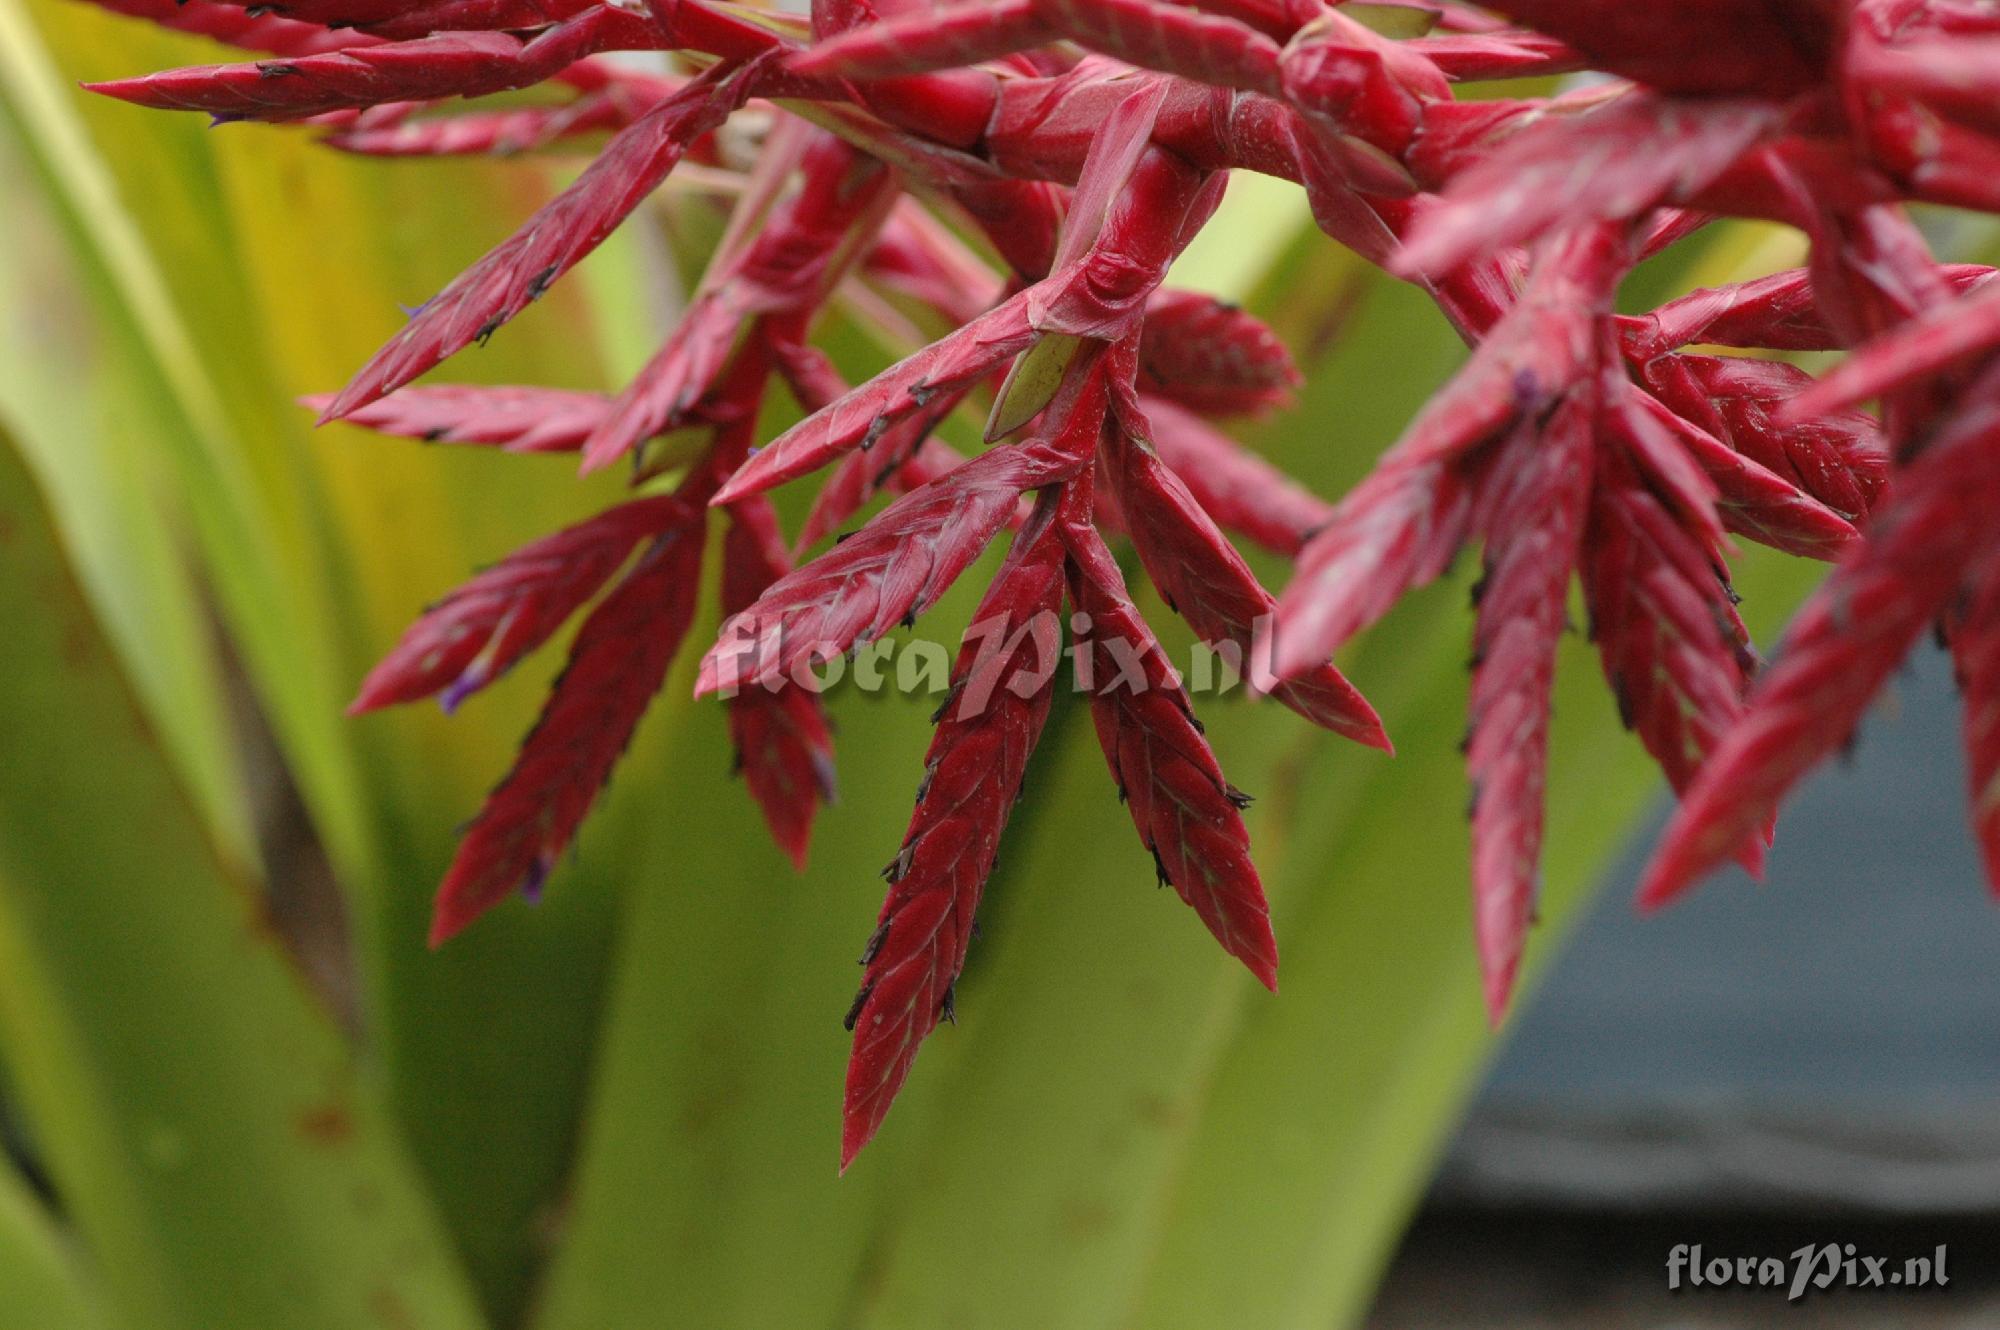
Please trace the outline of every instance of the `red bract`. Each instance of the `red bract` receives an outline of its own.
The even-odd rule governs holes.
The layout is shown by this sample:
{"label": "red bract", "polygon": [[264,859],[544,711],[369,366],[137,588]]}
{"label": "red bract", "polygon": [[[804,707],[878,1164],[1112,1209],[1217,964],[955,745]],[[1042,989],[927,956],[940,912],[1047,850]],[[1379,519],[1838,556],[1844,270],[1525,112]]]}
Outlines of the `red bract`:
{"label": "red bract", "polygon": [[241,49],[289,57],[308,56],[372,43],[377,40],[363,33],[333,29],[263,11],[209,0],[90,0],[98,6],[131,17],[144,19],[166,28],[201,36]]}
{"label": "red bract", "polygon": [[608,237],[672,170],[696,138],[718,126],[749,94],[754,69],[718,67],[714,74],[695,81],[615,138],[586,174],[519,232],[421,308],[408,325],[325,410],[325,419],[339,419],[407,384],[471,344],[486,341]]}
{"label": "red bract", "polygon": [[[832,734],[818,696],[808,688],[783,685],[746,689],[730,700],[729,717],[738,770],[763,811],[774,839],[800,871],[804,870],[813,822],[820,805],[836,799]],[[774,508],[766,501],[755,498],[734,507],[724,545],[721,587],[724,613],[744,611],[790,570],[791,563]]]}
{"label": "red bract", "polygon": [[1138,381],[1142,388],[1202,415],[1254,414],[1286,404],[1302,380],[1288,350],[1271,330],[1245,311],[1193,292],[1162,292],[1150,302],[1139,348]]}
{"label": "red bract", "polygon": [[1080,617],[1081,686],[1088,691],[1093,721],[1115,783],[1163,884],[1172,884],[1229,953],[1239,958],[1268,988],[1277,989],[1277,951],[1266,902],[1240,814],[1251,799],[1226,781],[1170,662],[1131,601],[1115,561],[1083,515],[1067,513],[1063,535],[1069,554],[1069,596]]}
{"label": "red bract", "polygon": [[1803,773],[1849,741],[1869,701],[1915,642],[1968,583],[1969,565],[1994,548],[1991,514],[2000,499],[2000,433],[1989,408],[1977,425],[1941,442],[1900,473],[1892,499],[1875,515],[1868,543],[1856,547],[1800,615],[1779,658],[1754,689],[1749,709],[1710,758],[1666,833],[1660,851],[1642,883],[1641,900],[1656,906],[1738,849]]}
{"label": "red bract", "polygon": [[336,51],[246,65],[188,69],[141,79],[92,85],[94,91],[156,109],[205,111],[219,120],[291,120],[399,101],[479,96],[526,87],[547,80],[586,56],[632,44],[634,21],[617,9],[595,8],[526,40],[499,31],[441,35],[408,42],[352,46]]}
{"label": "red bract", "polygon": [[1479,605],[1466,757],[1473,790],[1471,812],[1476,931],[1490,1016],[1497,1025],[1507,1008],[1538,891],[1549,707],[1558,644],[1564,627],[1566,591],[1579,550],[1594,461],[1592,388],[1585,385],[1559,403],[1540,436],[1511,439],[1490,480],[1493,495]]}
{"label": "red bract", "polygon": [[[610,403],[599,394],[521,387],[494,388],[437,386],[409,388],[354,411],[347,419],[382,433],[426,442],[494,446],[506,451],[528,453],[577,451],[609,415]],[[322,413],[332,404],[331,395],[308,398],[302,404]]]}
{"label": "red bract", "polygon": [[895,200],[895,179],[877,162],[859,154],[836,138],[822,134],[799,157],[799,192],[765,217],[761,229],[736,252],[718,256],[672,337],[634,381],[584,447],[584,470],[594,470],[618,459],[643,440],[679,424],[710,389],[744,325],[752,319],[775,320],[787,314],[796,322],[816,310],[859,248],[847,242],[851,232],[868,233],[870,214],[885,211]]}
{"label": "red bract", "polygon": [[358,713],[443,692],[448,710],[502,675],[522,657],[541,645],[624,564],[637,542],[692,521],[690,505],[672,497],[641,500],[620,506],[519,551],[450,595],[410,629],[394,652],[370,675],[353,707]]}
{"label": "red bract", "polygon": [[443,943],[516,889],[537,893],[578,829],[662,681],[693,618],[702,554],[698,531],[683,527],[656,538],[621,584],[585,621],[571,650],[567,665],[514,765],[470,825],[438,893],[432,943]]}
{"label": "red bract", "polygon": [[1061,641],[1063,554],[1050,495],[1020,534],[975,617],[976,633],[964,642],[947,701],[940,711],[917,803],[902,849],[884,872],[892,888],[864,957],[865,979],[847,1020],[856,1043],[847,1081],[843,1169],[878,1130],[924,1039],[953,1009],[953,987],[963,967],[981,897],[998,855],[1000,841],[1051,706]]}
{"label": "red bract", "polygon": [[1021,493],[1071,479],[1088,465],[1107,405],[1102,369],[1093,362],[1069,379],[1063,396],[1049,409],[1047,433],[1024,444],[993,450],[910,493],[825,555],[775,583],[755,603],[731,618],[702,664],[695,691],[730,694],[746,686],[802,680],[802,672],[876,640],[927,610],[980,554],[1013,513]]}
{"label": "red bract", "polygon": [[[830,733],[806,668],[913,622],[1011,525],[1021,530],[967,637],[856,1003],[843,1162],[872,1136],[952,996],[1010,808],[1049,709],[1060,637],[1145,850],[1228,951],[1273,985],[1277,952],[1241,809],[1105,539],[1125,537],[1168,604],[1261,690],[1344,737],[1387,748],[1387,735],[1330,657],[1474,544],[1484,551],[1469,726],[1476,934],[1494,1019],[1507,1005],[1537,893],[1552,664],[1574,573],[1616,709],[1685,800],[1644,888],[1658,902],[1730,856],[1757,866],[1781,795],[1849,733],[1909,645],[1940,621],[1965,687],[1974,825],[2000,885],[2000,299],[1986,269],[1937,264],[1904,207],[1918,201],[2000,211],[2000,15],[1964,0],[1540,0],[1350,7],[1324,0],[817,0],[805,17],[713,0],[289,0],[280,12],[214,0],[96,0],[101,6],[270,56],[102,85],[122,99],[235,119],[303,121],[344,151],[410,157],[602,146],[574,184],[432,301],[321,412],[393,435],[632,464],[639,497],[507,557],[427,613],[363,686],[360,708],[442,693],[453,706],[583,615],[565,672],[515,766],[473,823],[438,900],[439,939],[550,872],[659,685],[693,616],[710,508],[721,507],[724,635],[701,666],[699,690],[725,692],[741,772],[783,850],[802,863],[813,818],[833,792]],[[1313,496],[1215,423],[1285,407],[1301,379],[1279,338],[1246,312],[1162,284],[1239,169],[1296,181],[1331,239],[1424,287],[1473,355],[1345,496]],[[411,384],[525,311],[691,158],[729,212],[721,243],[653,362],[618,394]],[[1782,221],[1813,243],[1805,268],[1617,314],[1624,277],[1722,215]],[[1763,679],[1728,588],[1729,533],[1839,565]],[[860,313],[902,344],[903,358],[851,389],[811,338],[831,307]],[[1457,83],[1580,70],[1604,76],[1552,96],[1458,101]],[[789,541],[763,493],[826,469],[805,521]],[[1291,584],[1274,600],[1224,532],[1297,560]],[[935,436],[976,409],[990,447],[968,460]],[[1857,351],[1819,383],[1770,353]],[[768,440],[759,416],[780,386],[806,417]],[[812,552],[884,491],[902,495],[829,550]],[[671,73],[604,56],[670,51]],[[480,100],[539,83],[534,100]]]}
{"label": "red bract", "polygon": [[[1233,650],[1238,674],[1254,674],[1258,665],[1250,656],[1256,626],[1270,614],[1276,603],[1187,488],[1149,447],[1150,429],[1142,419],[1126,414],[1109,433],[1101,455],[1119,511],[1149,576],[1170,605],[1211,648]],[[1373,709],[1331,664],[1324,663],[1289,680],[1269,680],[1272,695],[1311,722],[1372,747],[1388,748],[1388,740]]]}

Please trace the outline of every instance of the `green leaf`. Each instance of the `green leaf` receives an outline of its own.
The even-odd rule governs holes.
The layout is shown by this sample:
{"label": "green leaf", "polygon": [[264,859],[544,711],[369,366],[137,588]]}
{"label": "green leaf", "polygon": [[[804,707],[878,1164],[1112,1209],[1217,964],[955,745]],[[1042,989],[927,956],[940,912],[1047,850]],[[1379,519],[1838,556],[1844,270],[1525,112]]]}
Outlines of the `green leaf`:
{"label": "green leaf", "polygon": [[[232,736],[222,704],[208,608],[187,572],[176,469],[161,440],[174,426],[162,417],[159,388],[140,328],[149,317],[140,303],[119,319],[102,319],[75,292],[85,280],[61,242],[60,224],[47,198],[60,195],[88,208],[95,194],[89,171],[64,150],[75,142],[46,121],[46,85],[22,78],[35,47],[22,41],[16,14],[0,9],[0,124],[12,125],[14,136],[0,138],[0,242],[12,261],[0,267],[0,351],[11,371],[0,378],[0,408],[16,424],[21,446],[44,483],[77,552],[79,570],[133,680],[161,727],[162,737],[231,861],[248,869],[256,857]],[[52,161],[68,161],[68,192],[40,190],[32,167],[16,150],[32,124],[47,131]]]}
{"label": "green leaf", "polygon": [[131,1324],[161,1330],[259,1326],[334,1330],[389,1323],[468,1330],[481,1324],[464,1277],[368,1080],[301,984],[252,895],[228,877],[152,738],[60,550],[49,517],[12,448],[0,448],[0,618],[10,624],[6,689],[0,692],[0,731],[8,734],[8,760],[0,766],[0,1046],[35,1140],[114,1305]]}
{"label": "green leaf", "polygon": [[1044,334],[1026,351],[1016,358],[999,390],[984,433],[988,442],[1004,439],[1043,411],[1054,397],[1072,364],[1085,345],[1084,339],[1064,334]]}
{"label": "green leaf", "polygon": [[[544,171],[528,163],[428,162],[424,168],[344,158],[312,143],[308,130],[239,125],[214,131],[201,118],[145,112],[77,92],[74,82],[215,59],[217,49],[67,0],[0,0],[0,94],[63,215],[102,324],[130,334],[159,433],[152,446],[193,515],[204,574],[341,882],[355,933],[368,1044],[387,1072],[394,1104],[496,1320],[512,1318],[540,1261],[570,1162],[610,941],[615,888],[657,877],[674,849],[643,805],[664,725],[650,723],[611,799],[539,912],[509,906],[439,955],[424,947],[430,895],[450,858],[455,829],[507,766],[556,662],[532,663],[452,721],[420,709],[353,722],[341,713],[363,675],[422,606],[511,549],[608,501],[618,478],[578,486],[563,459],[525,459],[383,441],[344,427],[315,434],[295,397],[337,386],[400,324],[400,307],[422,300],[531,213],[546,191]],[[484,351],[462,357],[452,377],[597,385],[595,318],[577,283],[565,283]],[[638,269],[615,245],[603,260]],[[50,432],[50,450],[75,443]]]}
{"label": "green leaf", "polygon": [[66,1235],[13,1167],[0,1160],[0,1289],[7,1291],[0,1303],[0,1330],[106,1330],[108,1323],[100,1313],[85,1275]]}

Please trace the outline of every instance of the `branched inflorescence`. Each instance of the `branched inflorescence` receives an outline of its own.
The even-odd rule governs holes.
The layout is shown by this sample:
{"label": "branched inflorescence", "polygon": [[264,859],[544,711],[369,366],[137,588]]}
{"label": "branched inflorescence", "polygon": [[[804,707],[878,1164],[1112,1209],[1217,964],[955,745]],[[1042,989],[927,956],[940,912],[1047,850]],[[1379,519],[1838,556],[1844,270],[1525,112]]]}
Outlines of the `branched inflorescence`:
{"label": "branched inflorescence", "polygon": [[[853,1010],[844,1159],[867,1143],[952,997],[1002,835],[1048,713],[1064,639],[1119,794],[1159,872],[1231,953],[1275,987],[1278,953],[1235,790],[1105,539],[1118,538],[1198,638],[1232,655],[1255,688],[1348,740],[1388,748],[1375,714],[1330,659],[1468,545],[1482,548],[1468,736],[1475,929],[1493,1016],[1505,1010],[1536,903],[1552,674],[1574,576],[1617,711],[1683,799],[1642,891],[1662,902],[1726,859],[1759,865],[1779,799],[1849,733],[1912,642],[1937,624],[1966,689],[1975,827],[2000,881],[2000,290],[1982,269],[1936,263],[1905,207],[1918,202],[2000,212],[2000,13],[1983,0],[1499,0],[1480,8],[1450,0],[814,0],[809,17],[725,0],[288,0],[96,0],[106,8],[239,46],[261,58],[99,86],[138,105],[309,125],[345,152],[415,158],[603,142],[578,181],[425,306],[342,393],[314,403],[324,415],[415,438],[630,463],[643,495],[515,553],[433,607],[365,683],[357,709],[437,695],[454,707],[583,615],[543,717],[468,832],[438,900],[440,941],[516,890],[539,891],[625,745],[693,621],[715,512],[725,624],[697,686],[725,696],[743,774],[782,848],[802,863],[815,810],[833,795],[831,737],[808,671],[924,614],[1006,529],[1013,543],[961,651]],[[1472,355],[1357,487],[1329,503],[1234,443],[1216,421],[1284,406],[1300,379],[1282,344],[1252,315],[1162,284],[1239,169],[1296,181],[1331,239],[1427,291]],[[619,395],[412,384],[527,309],[687,162],[734,199],[719,246],[658,354]],[[1627,273],[1722,216],[1777,220],[1810,237],[1810,266],[1622,315],[1615,302]],[[1762,676],[1728,584],[1732,534],[1837,566]],[[851,388],[811,339],[833,304],[880,309],[915,336],[907,358]],[[1458,98],[1458,84],[1585,72],[1554,96]],[[788,542],[765,492],[825,474],[798,538]],[[1225,531],[1296,561],[1281,597],[1262,586]],[[986,451],[968,460],[935,434],[970,404],[986,410]],[[804,407],[803,421],[766,441],[757,421],[775,387]],[[1856,351],[1818,382],[1770,352]],[[794,566],[884,491],[900,496],[846,539]]]}

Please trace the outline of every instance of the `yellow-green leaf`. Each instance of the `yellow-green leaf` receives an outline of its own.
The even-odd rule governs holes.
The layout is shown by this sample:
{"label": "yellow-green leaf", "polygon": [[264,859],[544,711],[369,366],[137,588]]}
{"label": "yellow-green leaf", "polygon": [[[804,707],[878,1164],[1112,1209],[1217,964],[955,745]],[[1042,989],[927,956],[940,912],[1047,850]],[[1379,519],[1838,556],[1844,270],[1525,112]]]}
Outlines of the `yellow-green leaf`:
{"label": "yellow-green leaf", "polygon": [[0,726],[8,751],[0,770],[0,1051],[38,1147],[113,1307],[127,1323],[153,1330],[211,1330],[225,1326],[336,1330],[391,1323],[468,1330],[482,1324],[448,1238],[438,1225],[373,1085],[299,980],[253,893],[228,876],[153,738],[60,548],[47,512],[12,447],[0,445],[0,619],[11,626],[0,652]]}

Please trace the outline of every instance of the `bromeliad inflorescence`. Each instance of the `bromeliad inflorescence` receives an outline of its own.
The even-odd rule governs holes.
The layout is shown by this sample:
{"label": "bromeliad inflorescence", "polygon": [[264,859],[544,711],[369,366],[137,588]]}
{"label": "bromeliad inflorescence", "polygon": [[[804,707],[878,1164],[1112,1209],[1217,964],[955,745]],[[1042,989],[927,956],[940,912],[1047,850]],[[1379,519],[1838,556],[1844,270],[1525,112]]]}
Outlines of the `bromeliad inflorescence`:
{"label": "bromeliad inflorescence", "polygon": [[[1905,205],[2000,209],[2000,11],[1982,0],[1499,0],[1480,8],[1450,0],[814,0],[809,17],[727,0],[359,0],[95,0],[104,7],[263,53],[263,58],[99,86],[138,105],[311,126],[339,150],[383,156],[508,153],[609,137],[577,182],[426,305],[322,412],[398,435],[631,464],[645,494],[514,554],[432,608],[362,687],[360,710],[437,694],[454,707],[582,615],[566,668],[518,759],[470,827],[437,902],[440,942],[517,889],[537,890],[573,837],[692,625],[712,514],[720,513],[724,628],[698,679],[727,705],[744,775],[781,845],[798,861],[834,778],[830,729],[798,667],[863,646],[924,613],[1004,530],[1012,544],[961,653],[853,1010],[844,1159],[875,1134],[923,1039],[950,1011],[984,885],[1050,705],[1063,624],[1113,778],[1160,873],[1255,976],[1275,987],[1278,956],[1241,809],[1106,540],[1120,538],[1198,638],[1234,652],[1258,690],[1351,741],[1389,747],[1371,707],[1329,662],[1339,648],[1474,543],[1482,548],[1468,736],[1476,937],[1495,1019],[1507,1005],[1536,898],[1551,678],[1574,577],[1618,712],[1684,799],[1643,891],[1661,902],[1726,858],[1758,866],[1780,797],[1848,734],[1912,640],[1936,622],[1960,662],[1981,845],[2000,871],[2000,301],[1986,270],[1936,263]],[[1296,181],[1332,240],[1427,290],[1472,356],[1355,489],[1329,505],[1235,445],[1214,421],[1283,405],[1299,378],[1282,345],[1257,319],[1162,282],[1239,169]],[[727,227],[676,329],[622,395],[411,385],[457,352],[492,337],[606,238],[684,161],[732,184]],[[1810,267],[1620,315],[1615,297],[1636,265],[1724,216],[1775,219],[1810,236]],[[1839,565],[1762,677],[1728,586],[1731,534]],[[888,295],[952,330],[855,388],[811,340],[829,306]],[[810,516],[788,542],[766,491],[824,472]],[[1261,586],[1225,530],[1297,561],[1281,598]],[[1459,85],[1589,73],[1552,96],[1459,98]],[[967,459],[935,436],[950,415],[985,408],[987,450]],[[759,408],[779,385],[807,411],[803,422],[763,442]],[[1861,349],[1823,381],[1761,353]],[[900,496],[838,544],[795,564],[885,491]],[[548,96],[481,101],[539,84]]]}

